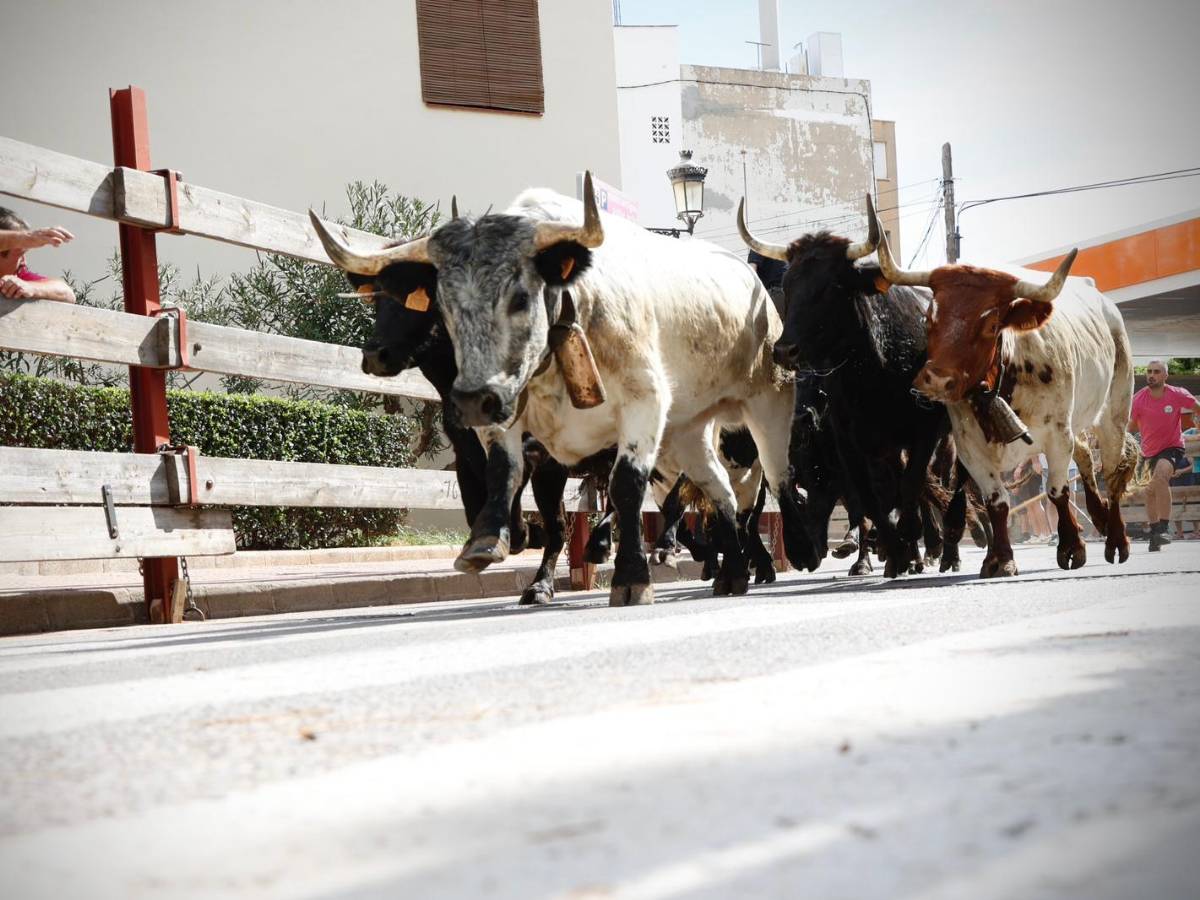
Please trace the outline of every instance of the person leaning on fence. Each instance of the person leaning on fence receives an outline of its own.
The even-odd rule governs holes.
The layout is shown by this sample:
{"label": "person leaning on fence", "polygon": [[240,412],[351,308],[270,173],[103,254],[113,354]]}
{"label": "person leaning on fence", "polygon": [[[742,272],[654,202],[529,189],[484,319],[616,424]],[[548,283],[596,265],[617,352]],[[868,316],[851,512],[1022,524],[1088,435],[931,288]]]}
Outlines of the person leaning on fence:
{"label": "person leaning on fence", "polygon": [[1171,541],[1168,533],[1172,504],[1170,480],[1178,470],[1187,471],[1191,467],[1185,454],[1181,423],[1183,414],[1197,412],[1197,400],[1186,390],[1167,384],[1167,366],[1162,360],[1151,360],[1146,369],[1147,386],[1134,395],[1128,431],[1140,434],[1142,454],[1150,463],[1152,480],[1145,493],[1147,520],[1150,531],[1150,551],[1158,551]]}
{"label": "person leaning on fence", "polygon": [[33,229],[11,210],[0,206],[0,296],[12,300],[39,299],[75,303],[75,294],[69,285],[61,279],[39,275],[29,270],[25,262],[26,251],[45,246],[58,246],[74,238],[70,232],[60,227]]}

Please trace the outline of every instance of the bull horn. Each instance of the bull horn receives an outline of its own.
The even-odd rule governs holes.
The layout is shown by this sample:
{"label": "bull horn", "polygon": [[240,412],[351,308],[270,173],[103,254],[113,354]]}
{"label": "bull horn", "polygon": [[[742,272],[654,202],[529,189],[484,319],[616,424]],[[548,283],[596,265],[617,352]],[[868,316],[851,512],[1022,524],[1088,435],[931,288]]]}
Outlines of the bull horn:
{"label": "bull horn", "polygon": [[750,232],[745,221],[744,212],[745,198],[743,197],[739,203],[737,218],[738,229],[743,242],[751,249],[761,256],[785,262],[788,262],[787,251],[787,245],[765,243],[755,238]]}
{"label": "bull horn", "polygon": [[1062,290],[1066,278],[1078,252],[1077,248],[1071,250],[1064,258],[1046,284],[1038,285],[1020,279],[1013,287],[1013,297],[1045,302],[1052,302]]}
{"label": "bull horn", "polygon": [[574,241],[588,248],[594,248],[603,244],[604,234],[596,201],[591,173],[587,171],[584,178],[584,221],[582,226],[559,222],[541,222],[536,227],[534,238],[535,249],[539,251],[563,241]]}
{"label": "bull horn", "polygon": [[400,244],[375,253],[359,254],[352,250],[337,237],[310,208],[310,217],[314,228],[326,252],[334,264],[346,271],[356,274],[374,276],[390,265],[404,262],[430,263],[427,246],[428,236]]}
{"label": "bull horn", "polygon": [[459,218],[459,213],[457,205],[457,200],[456,195],[452,195],[451,206],[451,218],[455,219]]}
{"label": "bull horn", "polygon": [[885,231],[876,225],[879,238],[878,258],[883,278],[892,285],[929,286],[932,273],[928,271],[906,271],[899,268],[893,260]]}
{"label": "bull horn", "polygon": [[852,243],[846,248],[846,256],[849,261],[855,261],[874,252],[879,242],[879,227],[873,202],[869,191],[866,196],[868,215],[868,225],[869,231],[867,241]]}

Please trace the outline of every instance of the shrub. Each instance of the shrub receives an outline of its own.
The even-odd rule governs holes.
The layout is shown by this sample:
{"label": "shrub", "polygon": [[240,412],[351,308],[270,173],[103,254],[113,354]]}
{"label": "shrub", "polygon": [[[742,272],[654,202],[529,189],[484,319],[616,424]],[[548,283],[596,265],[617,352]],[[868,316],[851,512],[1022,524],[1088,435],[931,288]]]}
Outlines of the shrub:
{"label": "shrub", "polygon": [[[195,445],[203,456],[398,467],[412,465],[413,422],[406,417],[377,415],[324,403],[262,396],[219,394],[190,391],[168,391],[172,443]],[[128,389],[82,387],[44,378],[0,373],[0,446],[119,452],[132,451],[132,429]],[[331,508],[233,507],[233,520],[239,549],[297,549],[368,544],[395,533],[403,518],[403,510]]]}

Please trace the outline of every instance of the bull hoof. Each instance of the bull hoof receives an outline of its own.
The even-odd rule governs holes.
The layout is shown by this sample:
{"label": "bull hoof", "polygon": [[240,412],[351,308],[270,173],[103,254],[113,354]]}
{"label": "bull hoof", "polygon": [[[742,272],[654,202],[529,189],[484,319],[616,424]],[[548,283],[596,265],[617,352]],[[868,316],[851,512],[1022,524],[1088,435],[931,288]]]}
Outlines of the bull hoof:
{"label": "bull hoof", "polygon": [[757,568],[754,581],[755,584],[765,584],[774,583],[777,579],[777,574],[773,565]]}
{"label": "bull hoof", "polygon": [[924,566],[932,568],[936,565],[938,565],[941,558],[940,554],[936,555],[927,552],[922,559]]}
{"label": "bull hoof", "polygon": [[1014,560],[1010,559],[1006,560],[1000,560],[996,558],[988,557],[984,562],[980,572],[980,578],[1007,577],[1012,577],[1019,574],[1019,570]]}
{"label": "bull hoof", "polygon": [[554,593],[553,588],[548,588],[543,585],[532,585],[522,593],[519,601],[519,605],[531,605],[542,606],[551,604],[554,599]]}
{"label": "bull hoof", "polygon": [[615,586],[611,587],[609,602],[610,607],[617,607],[641,605],[648,605],[654,603],[654,590],[652,584],[635,584],[631,585]]}
{"label": "bull hoof", "polygon": [[656,547],[651,551],[650,558],[651,565],[665,565],[671,568],[677,568],[675,554],[669,549]]}
{"label": "bull hoof", "polygon": [[738,596],[748,593],[749,585],[749,575],[732,578],[730,582],[730,591],[732,595]]}
{"label": "bull hoof", "polygon": [[1105,558],[1108,563],[1112,564],[1118,560],[1122,564],[1128,561],[1130,553],[1130,544],[1126,536],[1122,535],[1120,539],[1108,538],[1105,548]]}
{"label": "bull hoof", "polygon": [[947,553],[942,556],[939,568],[939,573],[944,573],[948,571],[958,572],[961,568],[961,560],[957,553]]}
{"label": "bull hoof", "polygon": [[907,569],[907,574],[917,575],[923,573],[925,564],[922,559],[917,558],[910,563]]}
{"label": "bull hoof", "polygon": [[839,559],[847,557],[857,552],[859,548],[857,542],[853,540],[848,539],[843,541],[830,552],[832,556]]}
{"label": "bull hoof", "polygon": [[493,563],[503,561],[509,555],[509,545],[507,540],[502,537],[493,535],[486,535],[481,537],[470,540],[454,562],[454,567],[457,571],[468,574],[473,574],[481,572]]}
{"label": "bull hoof", "polygon": [[1071,570],[1081,568],[1086,562],[1086,548],[1081,542],[1073,546],[1060,544],[1057,550],[1057,560],[1059,567],[1065,570]]}
{"label": "bull hoof", "polygon": [[713,580],[715,576],[712,565],[709,561],[705,561],[699,578],[704,581]]}
{"label": "bull hoof", "polygon": [[873,568],[869,559],[865,558],[854,563],[849,571],[849,575],[854,576],[866,576],[872,574]]}

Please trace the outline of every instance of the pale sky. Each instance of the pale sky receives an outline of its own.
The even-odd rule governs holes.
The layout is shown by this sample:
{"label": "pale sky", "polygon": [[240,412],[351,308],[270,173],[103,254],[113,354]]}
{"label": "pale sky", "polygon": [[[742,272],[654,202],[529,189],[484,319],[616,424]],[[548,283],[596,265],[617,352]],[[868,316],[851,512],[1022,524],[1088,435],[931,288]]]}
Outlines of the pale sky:
{"label": "pale sky", "polygon": [[[821,30],[842,33],[845,76],[871,80],[874,117],[896,120],[898,170],[901,192],[905,257],[917,248],[930,217],[935,180],[941,177],[941,144],[952,143],[958,201],[1041,190],[1200,166],[1200,2],[1196,0],[1004,0],[959,2],[872,0],[834,3],[811,0],[783,0],[781,22],[785,60],[794,44]],[[961,221],[963,259],[1007,261],[1200,208],[1200,176],[1155,184],[996,204],[967,211]],[[755,48],[743,41],[759,39],[757,0],[620,0],[624,24],[679,24],[682,62],[748,68],[755,66]],[[939,212],[925,262],[933,266],[944,261],[945,241]]]}
{"label": "pale sky", "polygon": [[[871,80],[875,117],[896,120],[899,181],[906,262],[929,222],[944,140],[953,144],[959,201],[1200,166],[1200,2],[1196,0],[1024,0],[941,2],[783,0],[782,28],[786,48],[817,30],[842,33],[846,76]],[[372,0],[270,2],[123,0],[95,3],[42,0],[5,6],[4,90],[0,92],[0,134],[99,162],[112,159],[106,88],[137,84],[148,89],[153,165],[171,165],[204,186],[296,210],[328,200],[334,213],[344,211],[342,186],[355,177],[404,186],[407,136],[386,154],[392,166],[362,165],[379,143],[371,120],[346,120],[347,101],[378,97],[377,115],[386,118],[388,81],[395,69],[386,38],[369,24],[382,8]],[[1150,185],[999,204],[968,211],[962,221],[964,260],[1010,261],[1200,207],[1200,177]],[[758,0],[622,0],[624,24],[679,24],[684,63],[753,67]],[[35,251],[34,268],[97,275],[117,240],[112,224],[0,197],[37,224],[64,224],[81,235],[68,249]],[[208,275],[226,275],[254,264],[251,252],[191,238],[162,237],[159,258]],[[922,264],[940,264],[945,243],[939,214]]]}

